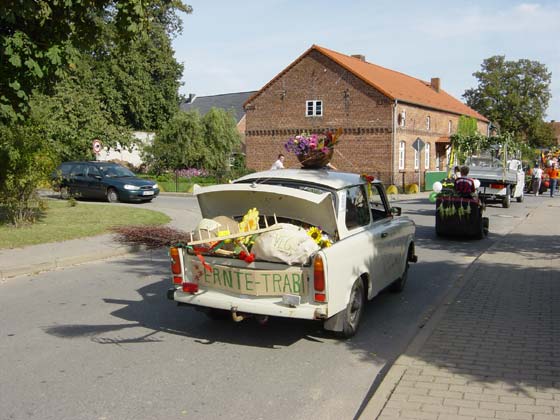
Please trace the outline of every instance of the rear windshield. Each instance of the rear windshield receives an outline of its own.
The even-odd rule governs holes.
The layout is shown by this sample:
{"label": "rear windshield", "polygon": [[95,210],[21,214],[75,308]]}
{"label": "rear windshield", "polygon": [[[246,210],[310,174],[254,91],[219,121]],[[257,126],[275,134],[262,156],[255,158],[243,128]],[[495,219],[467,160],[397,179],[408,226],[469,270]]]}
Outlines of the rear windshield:
{"label": "rear windshield", "polygon": [[261,180],[249,180],[239,181],[235,183],[241,183],[250,184],[254,182],[258,184],[262,184],[279,186],[297,189],[317,194],[333,193],[333,190],[329,189],[313,184],[305,184],[287,180],[283,180],[273,179],[275,180],[267,179]]}

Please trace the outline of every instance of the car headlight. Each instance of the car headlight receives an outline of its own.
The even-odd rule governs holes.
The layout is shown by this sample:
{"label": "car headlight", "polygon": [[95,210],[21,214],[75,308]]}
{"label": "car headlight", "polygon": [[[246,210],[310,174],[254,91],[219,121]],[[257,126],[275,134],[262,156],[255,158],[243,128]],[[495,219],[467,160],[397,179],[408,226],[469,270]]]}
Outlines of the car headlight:
{"label": "car headlight", "polygon": [[127,190],[134,190],[139,189],[139,187],[132,185],[129,184],[125,184],[123,188]]}
{"label": "car headlight", "polygon": [[157,183],[156,183],[151,187],[154,189],[158,189],[159,188]]}

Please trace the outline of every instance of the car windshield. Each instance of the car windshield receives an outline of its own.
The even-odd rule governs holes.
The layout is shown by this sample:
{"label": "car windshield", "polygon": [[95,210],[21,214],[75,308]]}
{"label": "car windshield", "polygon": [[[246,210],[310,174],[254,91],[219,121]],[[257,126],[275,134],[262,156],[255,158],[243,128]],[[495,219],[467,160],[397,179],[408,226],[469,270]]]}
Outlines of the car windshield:
{"label": "car windshield", "polygon": [[128,169],[124,167],[117,165],[109,165],[107,166],[100,166],[99,168],[105,177],[111,177],[115,178],[118,177],[133,177],[136,175]]}

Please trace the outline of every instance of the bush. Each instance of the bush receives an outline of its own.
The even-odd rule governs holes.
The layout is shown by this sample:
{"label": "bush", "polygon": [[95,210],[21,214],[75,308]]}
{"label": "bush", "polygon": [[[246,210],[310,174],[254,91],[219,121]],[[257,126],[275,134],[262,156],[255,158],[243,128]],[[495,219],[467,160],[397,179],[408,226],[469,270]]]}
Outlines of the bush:
{"label": "bush", "polygon": [[44,205],[36,192],[37,185],[46,180],[49,174],[55,166],[52,157],[52,153],[47,142],[37,127],[22,124],[12,126],[0,125],[0,195],[2,199],[0,206],[0,216],[3,221],[17,226],[27,223],[33,223],[43,212]]}

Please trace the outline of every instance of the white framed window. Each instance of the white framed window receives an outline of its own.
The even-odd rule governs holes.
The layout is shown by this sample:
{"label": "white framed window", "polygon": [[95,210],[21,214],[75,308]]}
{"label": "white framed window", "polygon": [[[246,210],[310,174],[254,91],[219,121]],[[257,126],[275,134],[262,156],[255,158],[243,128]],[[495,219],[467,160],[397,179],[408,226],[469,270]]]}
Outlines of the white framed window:
{"label": "white framed window", "polygon": [[406,125],[406,110],[403,109],[398,115],[398,125],[401,127],[405,127]]}
{"label": "white framed window", "polygon": [[417,170],[419,169],[420,163],[420,154],[415,148],[414,155],[414,169]]}
{"label": "white framed window", "polygon": [[323,101],[321,100],[308,100],[310,101],[306,101],[306,116],[308,117],[323,116]]}
{"label": "white framed window", "polygon": [[401,141],[399,144],[399,170],[404,170],[405,168],[405,149],[406,145],[405,141]]}
{"label": "white framed window", "polygon": [[424,152],[425,150],[425,168],[427,171],[430,167],[430,156],[431,148],[430,143],[427,143],[426,142]]}
{"label": "white framed window", "polygon": [[427,116],[426,119],[426,130],[429,131],[430,131],[431,125],[431,120],[430,116]]}
{"label": "white framed window", "polygon": [[448,123],[448,133],[451,134],[452,130],[452,120],[449,120]]}

